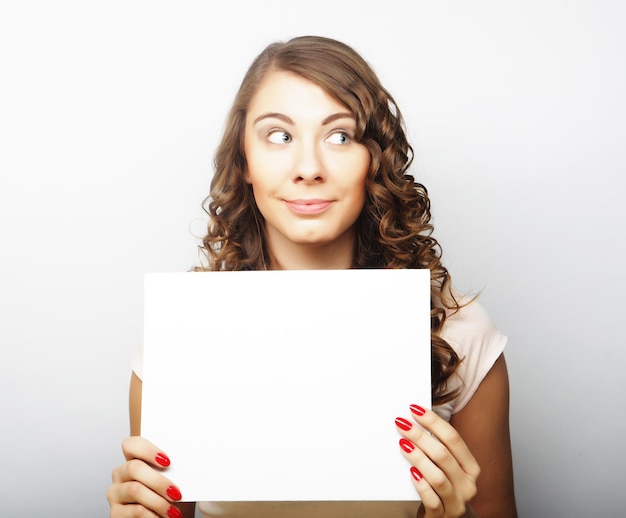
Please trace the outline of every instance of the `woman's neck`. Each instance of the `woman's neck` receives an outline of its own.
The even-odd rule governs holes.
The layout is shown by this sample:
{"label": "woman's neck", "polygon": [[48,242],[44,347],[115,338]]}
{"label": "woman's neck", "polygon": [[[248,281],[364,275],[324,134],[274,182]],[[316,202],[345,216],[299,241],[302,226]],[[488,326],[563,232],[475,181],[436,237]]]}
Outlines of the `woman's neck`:
{"label": "woman's neck", "polygon": [[271,260],[271,269],[278,270],[313,270],[336,269],[348,269],[352,267],[353,261],[354,236],[351,230],[329,244],[299,244],[283,239],[272,239],[268,237],[268,244]]}

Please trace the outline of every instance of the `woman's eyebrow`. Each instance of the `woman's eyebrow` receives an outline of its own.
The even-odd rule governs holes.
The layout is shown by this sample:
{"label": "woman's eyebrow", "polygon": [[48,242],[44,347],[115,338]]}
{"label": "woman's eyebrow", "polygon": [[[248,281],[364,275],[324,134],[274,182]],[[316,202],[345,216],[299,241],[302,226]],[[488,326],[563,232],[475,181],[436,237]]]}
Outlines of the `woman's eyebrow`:
{"label": "woman's eyebrow", "polygon": [[322,121],[322,125],[326,125],[335,121],[336,120],[345,118],[349,118],[355,120],[355,118],[353,114],[349,112],[340,112],[328,116]]}
{"label": "woman's eyebrow", "polygon": [[[286,115],[278,112],[270,112],[261,115],[254,119],[253,124],[255,124],[265,119],[269,118],[273,118],[281,120],[290,125],[295,125],[292,119]],[[322,125],[326,125],[331,123],[339,119],[347,118],[355,120],[355,118],[353,114],[349,112],[337,112],[339,113],[332,114],[323,119]]]}
{"label": "woman's eyebrow", "polygon": [[264,119],[269,118],[273,118],[281,120],[291,125],[295,125],[291,118],[283,114],[276,112],[271,112],[269,113],[263,114],[257,117],[253,122],[253,124],[255,124]]}

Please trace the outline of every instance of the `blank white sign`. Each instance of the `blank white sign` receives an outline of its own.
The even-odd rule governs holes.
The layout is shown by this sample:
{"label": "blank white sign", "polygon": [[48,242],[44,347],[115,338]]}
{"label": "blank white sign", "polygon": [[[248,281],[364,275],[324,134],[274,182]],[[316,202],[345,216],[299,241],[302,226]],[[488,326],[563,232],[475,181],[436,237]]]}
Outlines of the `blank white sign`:
{"label": "blank white sign", "polygon": [[309,271],[218,272],[145,274],[145,309],[142,435],[161,447],[173,460],[167,474],[182,490],[186,501],[417,500],[418,496],[410,480],[409,465],[400,452],[394,420],[398,416],[408,417],[410,403],[430,406],[430,276],[428,270],[335,270]]}

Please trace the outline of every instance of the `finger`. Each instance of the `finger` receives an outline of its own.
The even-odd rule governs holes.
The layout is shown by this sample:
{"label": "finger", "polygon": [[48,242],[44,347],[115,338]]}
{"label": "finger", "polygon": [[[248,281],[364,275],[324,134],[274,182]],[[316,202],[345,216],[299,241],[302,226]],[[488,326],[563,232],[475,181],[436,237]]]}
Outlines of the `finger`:
{"label": "finger", "polygon": [[182,518],[183,516],[181,511],[176,506],[170,506],[166,513],[164,514],[154,512],[138,504],[131,504],[127,505],[116,505],[111,507],[110,518]]}
{"label": "finger", "polygon": [[[437,415],[434,411],[425,409],[417,405],[411,405],[410,407],[413,417],[420,426],[436,437],[441,444],[449,451],[466,474],[475,479],[479,476],[480,470],[476,460],[458,432],[446,421]],[[435,448],[435,456],[439,453],[443,453],[441,449]],[[423,437],[428,437],[428,434],[423,434]]]}
{"label": "finger", "polygon": [[[450,507],[456,508],[460,503],[468,501],[475,496],[477,490],[476,481],[480,469],[473,456],[454,428],[437,416],[434,412],[429,412],[435,416],[434,422],[441,420],[445,426],[430,426],[431,429],[437,429],[441,434],[441,429],[449,427],[462,443],[463,448],[457,446],[450,448],[436,437],[430,434],[426,428],[412,423],[406,419],[398,418],[395,423],[403,437],[400,441],[400,446],[408,461],[422,473],[432,488],[439,495],[447,512]],[[422,414],[423,409],[417,409],[416,419],[424,416],[426,411]],[[456,457],[466,453],[467,457],[462,461]],[[455,443],[446,437],[447,444]]]}
{"label": "finger", "polygon": [[161,516],[139,505],[113,505],[111,507],[110,518],[126,518],[130,517],[135,518],[139,517],[142,518],[159,518]]}
{"label": "finger", "polygon": [[159,467],[164,468],[170,465],[170,458],[154,444],[142,437],[138,436],[132,436],[125,439],[122,443],[122,450],[126,460],[135,459],[140,459],[153,465]]}
{"label": "finger", "polygon": [[110,489],[108,496],[110,504],[140,504],[145,507],[161,513],[171,513],[167,516],[172,516],[170,509],[170,504],[183,498],[177,486],[173,484],[171,480],[142,460],[136,459],[131,459],[114,470],[112,478],[114,482]]}
{"label": "finger", "polygon": [[414,426],[409,430],[404,432],[404,436],[400,441],[400,445],[405,455],[412,464],[420,469],[425,475],[433,471],[434,475],[437,480],[444,474],[447,478],[451,479],[452,483],[456,481],[461,482],[467,475],[453,454],[445,445],[422,428],[418,426]]}
{"label": "finger", "polygon": [[116,484],[110,487],[107,496],[112,510],[111,515],[116,517],[133,516],[158,516],[168,518],[181,518],[182,514],[178,508],[168,499],[161,496],[136,480],[131,480],[120,484]]}
{"label": "finger", "polygon": [[418,516],[427,516],[430,518],[451,518],[464,516],[466,512],[466,506],[462,501],[458,500],[453,502],[442,500],[439,495],[417,468],[412,467],[410,471],[415,488],[420,496],[422,508],[426,512],[418,513]]}
{"label": "finger", "polygon": [[414,486],[420,497],[422,509],[426,512],[421,514],[421,516],[427,515],[433,518],[441,518],[445,517],[443,504],[437,493],[432,488],[422,474],[416,467],[412,466],[410,472]]}
{"label": "finger", "polygon": [[[147,464],[143,461],[136,459],[132,459],[121,466],[117,468],[116,475],[117,482],[121,484],[128,482],[136,481],[142,485],[165,498],[173,500],[180,500],[181,496],[177,487],[173,484],[171,480]],[[132,502],[135,500],[130,500],[127,502]]]}
{"label": "finger", "polygon": [[[446,471],[432,461],[426,453],[419,447],[408,439],[404,437],[400,440],[400,446],[406,458],[412,464],[411,471],[417,489],[420,494],[430,495],[430,491],[434,492],[440,504],[437,504],[433,495],[428,507],[436,511],[439,505],[446,509],[455,505],[459,498],[453,482]],[[456,470],[461,471],[457,464]],[[426,434],[422,430],[421,434]]]}

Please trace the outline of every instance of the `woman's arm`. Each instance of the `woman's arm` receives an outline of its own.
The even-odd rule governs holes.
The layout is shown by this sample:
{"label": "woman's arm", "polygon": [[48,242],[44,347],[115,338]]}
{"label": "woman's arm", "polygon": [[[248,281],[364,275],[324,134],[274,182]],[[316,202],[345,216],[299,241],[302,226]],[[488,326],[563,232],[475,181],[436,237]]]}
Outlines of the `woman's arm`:
{"label": "woman's arm", "polygon": [[[131,432],[131,436],[140,436],[141,432],[141,412],[142,390],[142,380],[133,372],[130,383],[129,400],[130,426]],[[182,513],[182,518],[194,518],[195,514],[195,502],[180,502],[175,504]]]}
{"label": "woman's arm", "polygon": [[111,509],[110,518],[127,518],[137,516],[146,516],[166,518],[193,518],[195,503],[181,504],[181,493],[175,484],[165,475],[164,471],[170,463],[169,458],[157,446],[140,436],[141,420],[141,397],[142,385],[140,379],[133,374],[130,390],[130,406],[131,436],[124,440],[122,446],[125,462],[113,470],[112,483],[107,492],[107,497]]}
{"label": "woman's arm", "polygon": [[460,411],[451,417],[450,423],[458,432],[475,458],[481,470],[477,483],[477,494],[471,502],[472,507],[481,518],[517,518],[514,492],[512,458],[509,425],[509,381],[505,359],[502,354],[495,363],[467,405]]}
{"label": "woman's arm", "polygon": [[402,417],[395,422],[402,437],[399,445],[410,463],[415,486],[422,500],[422,506],[418,513],[418,518],[467,518],[479,516],[483,518],[516,518],[508,418],[509,400],[508,377],[504,357],[500,356],[484,379],[468,404],[447,422],[431,411],[412,404],[411,410],[418,427]]}

